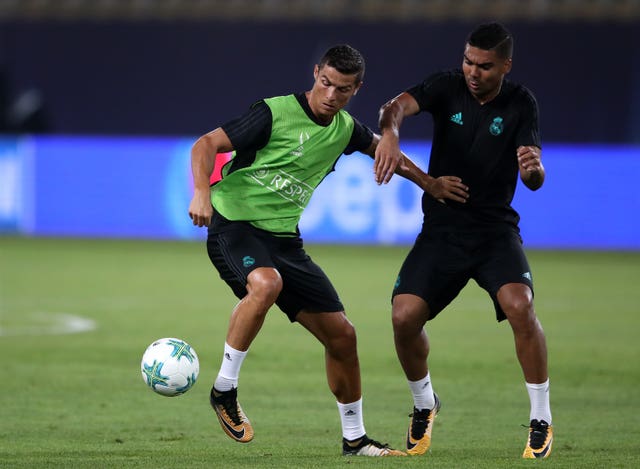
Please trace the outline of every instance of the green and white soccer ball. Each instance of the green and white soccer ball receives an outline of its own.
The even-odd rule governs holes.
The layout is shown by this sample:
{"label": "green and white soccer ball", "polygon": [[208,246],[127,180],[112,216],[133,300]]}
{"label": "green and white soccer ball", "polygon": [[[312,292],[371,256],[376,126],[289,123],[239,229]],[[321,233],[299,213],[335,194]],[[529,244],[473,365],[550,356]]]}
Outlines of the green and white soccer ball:
{"label": "green and white soccer ball", "polygon": [[153,342],[146,350],[143,355],[141,365],[142,378],[149,388],[160,395],[172,397],[183,394],[193,387],[199,374],[199,361],[195,350],[185,341],[175,338],[162,338]]}

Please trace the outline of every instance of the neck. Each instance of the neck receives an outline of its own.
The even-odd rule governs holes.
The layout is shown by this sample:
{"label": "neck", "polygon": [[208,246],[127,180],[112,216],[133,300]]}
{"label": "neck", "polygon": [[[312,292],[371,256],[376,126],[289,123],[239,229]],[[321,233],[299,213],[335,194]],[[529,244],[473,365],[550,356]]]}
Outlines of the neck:
{"label": "neck", "polygon": [[502,85],[502,81],[493,91],[492,91],[486,95],[482,96],[474,96],[474,97],[479,103],[479,104],[483,105],[491,101],[496,98],[499,93],[500,93]]}
{"label": "neck", "polygon": [[317,121],[323,125],[327,125],[331,123],[333,116],[319,114],[316,109],[314,109],[312,97],[312,91],[307,91],[305,94],[309,108],[315,117]]}

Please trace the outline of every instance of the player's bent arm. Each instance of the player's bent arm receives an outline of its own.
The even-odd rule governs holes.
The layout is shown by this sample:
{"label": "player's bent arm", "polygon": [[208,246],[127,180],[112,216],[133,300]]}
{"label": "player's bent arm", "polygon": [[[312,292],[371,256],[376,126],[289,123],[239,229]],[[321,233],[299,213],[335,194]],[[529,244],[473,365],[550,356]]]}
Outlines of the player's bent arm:
{"label": "player's bent arm", "polygon": [[543,185],[545,178],[545,170],[541,160],[541,149],[536,146],[522,146],[517,149],[518,162],[520,177],[525,186],[534,191],[538,189]]}
{"label": "player's bent arm", "polygon": [[382,138],[380,143],[377,148],[375,156],[374,167],[375,179],[378,184],[384,183],[388,183],[401,160],[401,154],[399,146],[399,130],[404,116],[414,114],[418,112],[419,108],[418,104],[412,96],[405,92],[394,98],[386,103],[380,108],[379,117],[379,126],[381,130]]}
{"label": "player's bent arm", "polygon": [[195,190],[209,192],[209,183],[211,174],[215,164],[216,155],[219,153],[229,152],[233,150],[231,142],[225,132],[220,127],[200,137],[193,145],[191,151],[191,164]]}
{"label": "player's bent arm", "polygon": [[382,105],[379,111],[379,127],[383,136],[388,134],[398,139],[400,127],[405,116],[417,114],[419,111],[419,105],[413,96],[406,92],[404,92]]}
{"label": "player's bent arm", "polygon": [[227,135],[220,127],[200,137],[193,145],[191,151],[191,163],[194,188],[194,194],[189,207],[189,215],[195,226],[208,226],[211,220],[213,213],[213,208],[210,201],[210,177],[215,165],[216,154],[232,151],[233,147]]}

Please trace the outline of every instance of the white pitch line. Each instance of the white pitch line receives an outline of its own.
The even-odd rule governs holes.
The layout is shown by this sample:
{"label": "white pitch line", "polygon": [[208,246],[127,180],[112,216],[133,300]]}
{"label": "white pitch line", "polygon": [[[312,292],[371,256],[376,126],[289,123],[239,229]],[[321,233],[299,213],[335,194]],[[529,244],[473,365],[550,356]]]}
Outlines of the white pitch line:
{"label": "white pitch line", "polygon": [[0,327],[0,336],[30,336],[71,334],[91,331],[97,329],[97,324],[94,320],[78,316],[65,313],[32,313],[26,317],[39,325],[25,325],[4,327]]}

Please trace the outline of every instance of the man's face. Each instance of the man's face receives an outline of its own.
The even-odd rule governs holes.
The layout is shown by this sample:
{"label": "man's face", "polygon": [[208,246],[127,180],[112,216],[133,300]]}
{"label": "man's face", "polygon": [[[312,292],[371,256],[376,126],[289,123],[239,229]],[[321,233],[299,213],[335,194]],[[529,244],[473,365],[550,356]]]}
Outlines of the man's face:
{"label": "man's face", "polygon": [[320,69],[317,64],[314,69],[314,75],[315,81],[308,99],[311,109],[318,118],[322,121],[329,122],[337,112],[347,105],[352,96],[356,94],[362,83],[355,80],[357,75],[346,75],[341,73],[329,65],[325,65]]}
{"label": "man's face", "polygon": [[475,98],[482,103],[494,98],[498,94],[503,78],[511,70],[512,60],[499,58],[495,51],[489,51],[470,46],[468,43],[465,48],[462,67],[463,72],[468,89]]}

